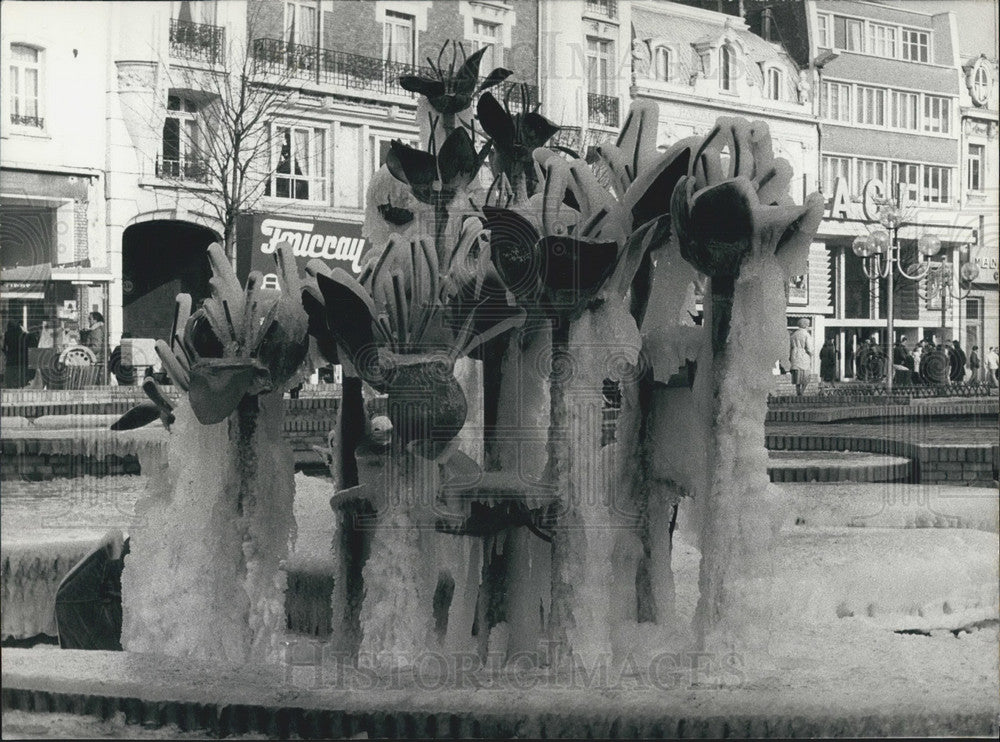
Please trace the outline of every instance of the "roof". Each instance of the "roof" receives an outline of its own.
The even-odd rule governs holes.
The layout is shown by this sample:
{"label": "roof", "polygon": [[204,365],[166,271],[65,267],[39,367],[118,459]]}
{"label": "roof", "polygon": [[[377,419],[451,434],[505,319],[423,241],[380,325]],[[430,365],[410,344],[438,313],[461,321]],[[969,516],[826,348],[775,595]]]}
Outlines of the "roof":
{"label": "roof", "polygon": [[741,45],[748,61],[754,63],[756,69],[747,70],[756,78],[760,78],[760,66],[768,63],[794,69],[795,65],[784,51],[746,29],[742,20],[720,13],[700,12],[697,17],[690,17],[688,13],[674,14],[669,6],[654,9],[636,4],[632,11],[632,24],[636,39],[645,42],[652,40],[661,40],[680,51],[677,67],[678,76],[685,79],[701,70],[701,62],[694,47],[718,40],[729,27],[729,32]]}

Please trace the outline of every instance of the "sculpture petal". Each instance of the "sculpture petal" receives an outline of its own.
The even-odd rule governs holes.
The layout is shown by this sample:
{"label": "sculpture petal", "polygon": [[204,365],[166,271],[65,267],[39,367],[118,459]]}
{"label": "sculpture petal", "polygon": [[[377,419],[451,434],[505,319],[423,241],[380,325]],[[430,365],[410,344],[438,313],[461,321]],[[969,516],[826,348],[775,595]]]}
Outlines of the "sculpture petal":
{"label": "sculpture petal", "polygon": [[411,186],[415,195],[422,200],[421,196],[427,196],[429,190],[437,178],[437,168],[434,156],[428,152],[411,147],[395,139],[390,145],[390,149],[386,159],[386,164],[390,172],[397,180]]}
{"label": "sculpture petal", "polygon": [[688,205],[681,219],[688,237],[680,243],[681,255],[697,269],[708,276],[736,275],[743,260],[752,248],[756,225],[754,214],[756,196],[749,181],[745,177],[726,181],[700,191]]}
{"label": "sculpture petal", "polygon": [[522,115],[521,124],[521,143],[530,151],[542,146],[561,128],[536,112],[528,112]]}
{"label": "sculpture petal", "polygon": [[439,80],[433,80],[417,76],[404,75],[399,78],[399,84],[405,90],[423,95],[429,98],[433,98],[444,94],[445,90],[445,86],[443,82]]}
{"label": "sculpture petal", "polygon": [[520,215],[508,210],[491,207],[484,207],[484,213],[487,218],[487,226],[490,231],[490,254],[491,260],[506,288],[520,299],[535,296],[538,290],[542,267],[542,263],[537,246],[539,235],[534,226]]}
{"label": "sculpture petal", "polygon": [[326,310],[318,290],[309,286],[304,286],[302,292],[302,303],[309,319],[308,330],[310,336],[314,338],[317,347],[323,359],[332,364],[340,363],[336,343],[326,321]]}
{"label": "sculpture petal", "polygon": [[259,366],[251,362],[226,362],[222,363],[200,362],[192,367],[190,380],[189,399],[193,411],[199,422],[206,425],[214,424],[224,421],[237,407],[240,401],[255,382],[259,374]]}
{"label": "sculpture petal", "polygon": [[446,189],[455,190],[469,183],[475,175],[479,167],[477,155],[471,139],[466,129],[457,127],[447,138],[442,145],[438,154],[438,162],[443,184]]}
{"label": "sculpture petal", "polygon": [[194,356],[204,358],[219,358],[223,356],[224,346],[215,333],[203,309],[199,309],[189,317],[184,330],[184,342],[188,350],[193,352]]}
{"label": "sculpture petal", "polygon": [[149,424],[160,418],[160,410],[155,403],[150,401],[142,402],[129,410],[120,418],[111,425],[110,429],[114,431],[132,430]]}
{"label": "sculpture petal", "polygon": [[484,46],[469,56],[456,74],[454,80],[454,89],[458,95],[467,96],[471,96],[475,90],[479,74],[479,69],[482,57],[487,51],[488,47]]}
{"label": "sculpture petal", "polygon": [[483,91],[502,82],[512,75],[514,71],[504,68],[500,68],[498,67],[491,71],[489,74],[478,87],[476,91]]}
{"label": "sculpture petal", "polygon": [[584,242],[564,235],[543,237],[539,242],[540,250],[544,264],[542,278],[543,283],[549,291],[570,292],[578,295],[582,300],[593,295],[613,270],[618,258],[618,246],[616,242],[594,243]]}
{"label": "sculpture petal", "polygon": [[512,118],[491,93],[485,92],[479,99],[477,105],[477,113],[481,127],[493,140],[500,151],[508,151],[513,148],[515,136],[515,126]]}
{"label": "sculpture petal", "polygon": [[693,138],[678,143],[664,152],[654,164],[639,174],[628,188],[624,198],[625,205],[631,209],[633,230],[638,228],[655,218],[670,212],[670,197],[679,181],[688,171],[692,154],[692,147],[697,140]]}
{"label": "sculpture petal", "polygon": [[322,274],[316,276],[319,288],[323,295],[326,314],[326,322],[332,333],[334,340],[345,349],[353,359],[366,347],[375,345],[372,324],[375,314],[375,306],[367,291],[342,269],[337,268],[328,277]]}

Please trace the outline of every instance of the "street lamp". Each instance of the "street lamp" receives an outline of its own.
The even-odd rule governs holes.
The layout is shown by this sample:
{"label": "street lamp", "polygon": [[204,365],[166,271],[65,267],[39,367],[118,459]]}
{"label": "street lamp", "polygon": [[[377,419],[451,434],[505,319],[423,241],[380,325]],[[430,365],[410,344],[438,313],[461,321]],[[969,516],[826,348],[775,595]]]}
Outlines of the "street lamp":
{"label": "street lamp", "polygon": [[903,278],[916,282],[927,275],[931,265],[921,258],[929,258],[940,252],[941,240],[933,234],[925,233],[917,239],[918,259],[914,272],[902,264],[898,234],[901,227],[906,226],[898,204],[895,200],[885,199],[876,202],[879,207],[877,217],[883,229],[878,229],[867,235],[857,236],[852,245],[853,252],[862,259],[863,270],[869,279],[887,279],[887,323],[888,333],[885,359],[886,367],[887,391],[892,392],[893,378],[894,311],[893,303],[894,277],[897,270]]}

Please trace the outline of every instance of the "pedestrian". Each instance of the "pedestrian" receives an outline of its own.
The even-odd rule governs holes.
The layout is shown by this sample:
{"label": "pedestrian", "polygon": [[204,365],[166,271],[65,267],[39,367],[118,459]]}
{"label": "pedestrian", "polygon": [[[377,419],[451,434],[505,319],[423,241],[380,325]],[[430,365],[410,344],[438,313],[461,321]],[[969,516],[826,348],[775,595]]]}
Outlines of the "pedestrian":
{"label": "pedestrian", "polygon": [[967,357],[958,340],[952,340],[952,369],[951,382],[960,382],[964,380],[966,373],[966,369]]}
{"label": "pedestrian", "polygon": [[914,384],[920,379],[920,365],[924,347],[924,340],[921,340],[915,345],[911,356],[913,364],[914,374]]}
{"label": "pedestrian", "polygon": [[90,313],[89,318],[91,324],[87,334],[86,345],[94,354],[96,358],[97,376],[96,383],[103,383],[103,373],[105,358],[105,328],[103,315],[98,311],[94,311]]}
{"label": "pedestrian", "polygon": [[906,345],[908,340],[907,336],[901,335],[897,340],[893,348],[893,358],[894,376],[899,375],[901,384],[911,384],[913,375],[914,361]]}
{"label": "pedestrian", "polygon": [[978,345],[974,345],[968,357],[968,366],[970,370],[971,378],[970,380],[974,383],[980,383],[981,381],[980,374],[981,362]]}
{"label": "pedestrian", "polygon": [[828,339],[821,348],[819,353],[820,361],[820,372],[821,380],[832,387],[835,386],[836,376],[837,355],[835,343],[832,339]]}
{"label": "pedestrian", "polygon": [[809,331],[810,321],[806,318],[800,318],[797,323],[798,328],[792,334],[790,338],[790,353],[789,358],[793,384],[795,385],[797,395],[802,396],[808,383],[812,364],[812,337]]}
{"label": "pedestrian", "polygon": [[998,350],[995,346],[990,348],[986,358],[987,382],[991,387],[1000,386],[1000,354],[998,354]]}

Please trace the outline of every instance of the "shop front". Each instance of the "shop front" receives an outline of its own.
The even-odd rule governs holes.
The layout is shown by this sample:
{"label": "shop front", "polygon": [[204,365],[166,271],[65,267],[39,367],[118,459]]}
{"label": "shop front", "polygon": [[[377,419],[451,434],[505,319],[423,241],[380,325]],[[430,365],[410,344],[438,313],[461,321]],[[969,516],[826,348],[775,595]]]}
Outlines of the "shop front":
{"label": "shop front", "polygon": [[111,278],[108,270],[91,268],[87,248],[87,178],[41,173],[21,173],[4,170],[4,192],[0,197],[0,311],[3,333],[2,387],[9,389],[28,387],[61,389],[106,383],[107,335],[103,319],[108,315],[108,286]]}

